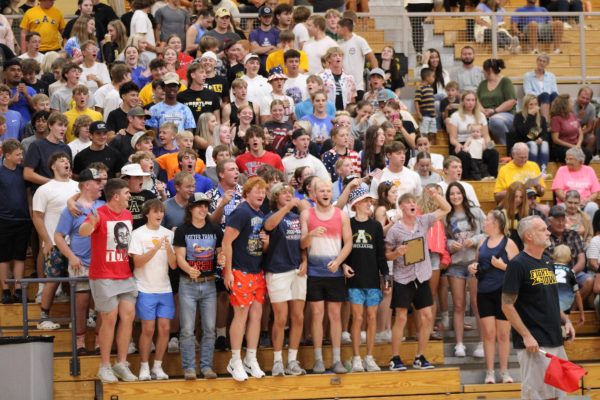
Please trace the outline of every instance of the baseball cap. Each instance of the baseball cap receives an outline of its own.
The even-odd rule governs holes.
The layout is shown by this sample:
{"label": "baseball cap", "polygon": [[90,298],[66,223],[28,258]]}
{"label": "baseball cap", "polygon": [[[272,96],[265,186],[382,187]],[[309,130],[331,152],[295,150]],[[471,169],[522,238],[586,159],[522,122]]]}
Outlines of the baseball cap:
{"label": "baseball cap", "polygon": [[377,95],[377,101],[380,102],[385,102],[389,100],[394,98],[392,94],[387,89],[383,89],[379,91]]}
{"label": "baseball cap", "polygon": [[121,175],[122,177],[127,176],[131,177],[134,176],[149,176],[150,174],[143,171],[140,164],[134,163],[124,165],[121,170]]}
{"label": "baseball cap", "polygon": [[530,188],[526,190],[526,193],[527,197],[537,197],[538,195],[535,189],[531,188]]}
{"label": "baseball cap", "polygon": [[208,58],[214,60],[214,61],[218,61],[217,55],[214,52],[210,51],[205,51],[200,57],[200,59],[204,58]]}
{"label": "baseball cap", "polygon": [[231,13],[230,12],[227,8],[224,7],[218,8],[215,13],[215,17],[219,17],[221,18],[227,16],[231,17]]}
{"label": "baseball cap", "polygon": [[108,128],[106,127],[106,123],[103,121],[95,121],[90,125],[89,132],[92,134],[96,132],[108,132]]}
{"label": "baseball cap", "polygon": [[165,85],[172,84],[180,84],[179,77],[176,72],[169,72],[164,75],[163,81]]}
{"label": "baseball cap", "polygon": [[78,182],[85,182],[93,180],[100,180],[101,178],[97,169],[91,168],[85,168],[78,176]]}
{"label": "baseball cap", "polygon": [[134,150],[136,145],[143,137],[147,137],[153,139],[154,137],[153,131],[139,131],[135,133],[131,139],[131,146]]}
{"label": "baseball cap", "polygon": [[369,188],[368,187],[365,183],[361,183],[359,187],[352,191],[349,196],[349,201],[351,209],[353,209],[356,204],[362,200],[366,198],[369,198],[374,199],[374,197],[370,192]]}
{"label": "baseball cap", "polygon": [[151,117],[145,112],[145,111],[143,108],[138,106],[133,108],[128,111],[127,116],[143,116],[147,118]]}
{"label": "baseball cap", "polygon": [[380,68],[373,68],[369,73],[369,77],[373,76],[374,75],[378,75],[384,78],[385,78],[385,72]]}
{"label": "baseball cap", "polygon": [[195,204],[202,203],[202,202],[210,204],[211,200],[205,193],[199,192],[195,192],[194,195],[189,198],[189,204]]}
{"label": "baseball cap", "polygon": [[286,75],[283,73],[283,69],[280,67],[273,67],[269,72],[268,82],[277,79],[288,79]]}
{"label": "baseball cap", "polygon": [[261,6],[258,12],[259,17],[266,16],[271,16],[273,15],[273,11],[270,7],[266,6]]}
{"label": "baseball cap", "polygon": [[245,64],[250,60],[254,58],[255,59],[259,60],[259,56],[253,53],[250,53],[246,55],[243,60],[243,64]]}
{"label": "baseball cap", "polygon": [[561,206],[559,205],[555,205],[550,209],[549,216],[552,217],[556,218],[561,217],[565,217],[566,215],[565,209]]}

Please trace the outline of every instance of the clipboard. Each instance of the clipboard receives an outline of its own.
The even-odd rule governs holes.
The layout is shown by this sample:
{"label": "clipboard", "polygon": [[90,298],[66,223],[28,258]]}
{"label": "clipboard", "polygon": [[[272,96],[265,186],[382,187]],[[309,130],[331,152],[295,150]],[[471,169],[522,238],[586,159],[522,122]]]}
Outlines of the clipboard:
{"label": "clipboard", "polygon": [[404,264],[405,266],[414,264],[425,261],[425,254],[424,237],[418,237],[404,242],[403,245],[407,245],[408,249],[404,256]]}

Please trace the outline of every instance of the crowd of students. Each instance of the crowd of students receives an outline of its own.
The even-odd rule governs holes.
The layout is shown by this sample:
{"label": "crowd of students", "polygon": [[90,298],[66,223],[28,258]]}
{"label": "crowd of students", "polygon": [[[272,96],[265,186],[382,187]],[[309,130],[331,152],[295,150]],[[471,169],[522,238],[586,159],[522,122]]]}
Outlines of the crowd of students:
{"label": "crowd of students", "polygon": [[[246,40],[234,21],[239,12],[231,1],[194,1],[188,11],[177,1],[133,0],[133,11],[118,19],[111,7],[93,0],[79,0],[78,16],[67,24],[51,0],[42,0],[26,11],[20,23],[21,55],[12,58],[5,47],[4,84],[0,85],[0,127],[3,161],[0,171],[0,278],[3,282],[3,304],[21,301],[19,283],[13,290],[3,281],[10,275],[22,279],[27,251],[31,247],[38,277],[87,276],[90,282],[76,284],[77,351],[89,355],[84,341],[88,327],[97,329],[95,351],[102,355],[98,377],[105,382],[169,379],[161,365],[167,352],[180,352],[184,378],[197,379],[196,352],[200,350],[200,376],[214,379],[213,351],[232,351],[227,370],[238,381],[265,376],[256,358],[259,345],[273,345],[272,375],[304,375],[297,356],[300,344],[313,344],[315,373],[325,372],[323,344],[331,343],[333,373],[379,371],[373,352],[375,342],[392,342],[389,369],[407,369],[399,354],[409,311],[417,321],[418,348],[412,366],[418,369],[435,368],[426,358],[427,343],[449,329],[448,288],[452,293],[456,356],[465,357],[464,333],[467,293],[483,339],[473,354],[486,358],[488,383],[494,383],[494,342],[499,341],[501,381],[512,382],[507,370],[509,326],[500,306],[501,285],[507,264],[522,248],[517,231],[518,221],[531,213],[549,218],[558,278],[564,275],[561,303],[568,312],[575,298],[575,279],[583,290],[576,302],[580,309],[593,299],[593,274],[600,256],[591,228],[595,197],[600,190],[597,178],[578,184],[595,147],[582,147],[584,136],[567,97],[555,95],[550,109],[553,152],[567,160],[552,187],[563,206],[545,207],[535,199],[543,194],[548,158],[548,123],[538,105],[548,99],[544,94],[526,97],[522,112],[515,117],[516,96],[509,79],[501,76],[503,60],[490,59],[475,67],[472,47],[462,49],[462,65],[450,74],[443,69],[438,51],[426,51],[414,100],[415,118],[399,97],[403,84],[393,50],[387,47],[377,58],[366,40],[353,33],[357,15],[328,8],[324,16],[270,0],[257,9],[259,25]],[[499,209],[485,215],[469,180],[496,178]],[[60,329],[49,314],[60,285],[50,282],[40,286],[41,330]],[[442,128],[448,132],[451,156],[432,155],[430,144]],[[511,147],[513,161],[500,170],[492,139]],[[139,377],[132,373],[125,359],[139,348],[141,358]],[[348,366],[341,358],[341,344],[352,343],[354,356]],[[135,319],[142,323],[137,349],[131,338]],[[117,349],[117,363],[109,364],[114,341]],[[360,343],[366,343],[366,355],[361,355]],[[288,346],[285,364],[282,348]]]}

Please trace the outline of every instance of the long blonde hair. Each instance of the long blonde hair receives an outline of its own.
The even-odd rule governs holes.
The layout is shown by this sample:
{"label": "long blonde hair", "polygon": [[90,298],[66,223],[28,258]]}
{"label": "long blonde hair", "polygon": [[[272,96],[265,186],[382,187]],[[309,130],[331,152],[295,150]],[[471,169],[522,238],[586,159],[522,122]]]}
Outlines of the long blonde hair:
{"label": "long blonde hair", "polygon": [[[521,112],[525,121],[527,120],[529,114],[528,112],[528,108],[529,104],[532,100],[536,100],[537,102],[537,96],[530,94],[529,94],[525,96],[524,95],[522,108]],[[536,126],[541,129],[541,114],[538,109],[538,112],[535,119],[536,119]]]}
{"label": "long blonde hair", "polygon": [[96,38],[94,34],[90,34],[88,31],[88,22],[94,18],[87,16],[83,15],[78,17],[73,26],[72,31],[72,37],[76,37],[78,39],[80,46],[85,42],[91,40],[96,42]]}
{"label": "long blonde hair", "polygon": [[128,40],[126,28],[124,24],[118,19],[109,22],[108,25],[109,27],[113,27],[115,30],[117,38],[114,42],[117,46],[118,51],[121,52],[125,49]]}
{"label": "long blonde hair", "polygon": [[466,90],[462,95],[458,110],[459,117],[464,121],[465,117],[464,100],[467,95],[473,95],[475,98],[475,106],[472,112],[475,120],[475,123],[480,124],[483,122],[481,116],[483,115],[481,106],[475,92],[470,90]]}
{"label": "long blonde hair", "polygon": [[425,214],[433,212],[439,208],[433,197],[430,195],[427,189],[431,188],[435,188],[438,192],[442,189],[441,186],[435,183],[430,183],[425,186],[421,196],[417,199],[417,205],[421,211]]}

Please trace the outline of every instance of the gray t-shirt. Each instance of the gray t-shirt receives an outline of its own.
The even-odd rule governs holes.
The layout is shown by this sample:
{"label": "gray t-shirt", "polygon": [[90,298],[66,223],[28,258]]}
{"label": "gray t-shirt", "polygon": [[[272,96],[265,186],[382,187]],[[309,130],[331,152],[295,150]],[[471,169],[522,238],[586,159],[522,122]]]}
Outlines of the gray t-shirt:
{"label": "gray t-shirt", "polygon": [[170,230],[174,227],[176,227],[183,224],[184,220],[185,212],[185,208],[180,206],[176,201],[174,197],[172,197],[164,202],[165,208],[165,212],[163,220],[161,225]]}
{"label": "gray t-shirt", "polygon": [[165,6],[157,10],[155,17],[156,22],[160,25],[160,40],[166,42],[169,36],[173,34],[181,38],[183,47],[185,48],[186,26],[190,26],[190,17],[188,13],[181,9],[174,9],[168,6]]}
{"label": "gray t-shirt", "polygon": [[575,114],[582,127],[588,125],[594,121],[595,117],[595,110],[593,104],[588,104],[585,109],[583,113],[583,117],[580,116],[580,107],[576,100],[573,105],[573,111]]}
{"label": "gray t-shirt", "polygon": [[237,33],[229,31],[223,34],[215,31],[216,30],[211,30],[207,32],[206,31],[206,35],[214,37],[219,40],[220,48],[221,50],[222,48],[223,50],[225,41],[236,42],[242,39],[240,37]]}
{"label": "gray t-shirt", "polygon": [[477,66],[467,69],[461,65],[451,70],[451,80],[456,81],[459,85],[460,92],[464,92],[468,90],[476,91],[480,83],[484,78],[483,72],[481,68]]}
{"label": "gray t-shirt", "polygon": [[[71,110],[71,101],[73,96],[72,89],[65,86],[54,93],[50,98],[50,109],[57,110],[62,113]],[[93,108],[94,104],[93,96],[89,96],[87,104],[89,108]]]}

